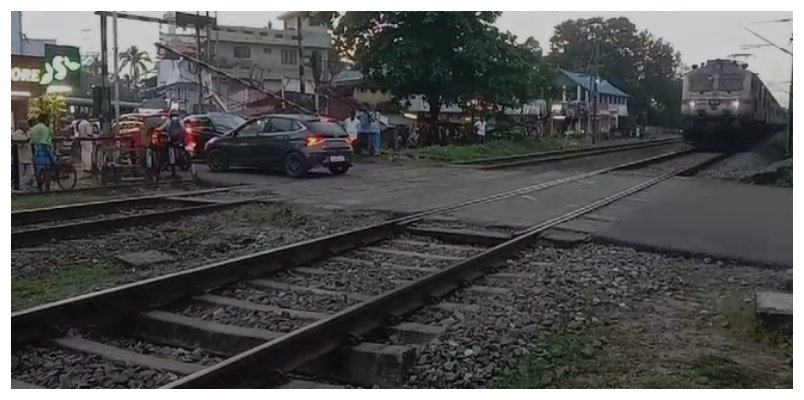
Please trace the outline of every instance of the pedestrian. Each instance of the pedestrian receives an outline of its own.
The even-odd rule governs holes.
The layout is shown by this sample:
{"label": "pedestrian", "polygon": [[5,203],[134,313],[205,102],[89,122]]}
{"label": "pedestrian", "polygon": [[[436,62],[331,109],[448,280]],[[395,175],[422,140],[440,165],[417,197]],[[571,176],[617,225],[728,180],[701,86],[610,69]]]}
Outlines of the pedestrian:
{"label": "pedestrian", "polygon": [[29,125],[27,121],[23,120],[17,122],[17,128],[12,134],[12,139],[17,146],[18,152],[18,169],[20,190],[27,190],[33,187],[34,172],[32,163],[33,155],[28,131]]}
{"label": "pedestrian", "polygon": [[348,118],[344,122],[345,131],[349,134],[350,142],[355,143],[357,139],[360,123],[357,117],[357,111],[353,110]]}
{"label": "pedestrian", "polygon": [[374,155],[375,151],[372,138],[372,133],[374,118],[374,114],[369,111],[368,104],[364,104],[360,112],[357,117],[360,122],[358,130],[359,142],[364,143],[367,148],[370,155]]}
{"label": "pedestrian", "polygon": [[30,141],[33,146],[33,163],[37,180],[37,185],[41,191],[43,184],[47,192],[50,188],[50,169],[55,163],[55,158],[53,152],[52,130],[48,127],[50,120],[50,116],[46,113],[41,113],[37,118],[37,123],[30,129]]}
{"label": "pedestrian", "polygon": [[80,139],[80,146],[81,150],[80,157],[83,168],[83,171],[88,173],[92,172],[94,147],[94,143],[90,140],[95,136],[92,132],[92,126],[85,113],[79,113],[76,122],[76,137]]}
{"label": "pedestrian", "polygon": [[486,133],[487,125],[485,117],[480,117],[474,124],[474,130],[477,137],[478,143],[484,144],[486,140]]}
{"label": "pedestrian", "polygon": [[371,144],[371,148],[375,154],[380,155],[381,145],[382,119],[380,112],[375,110],[371,110],[373,121],[371,125],[371,131],[370,136]]}

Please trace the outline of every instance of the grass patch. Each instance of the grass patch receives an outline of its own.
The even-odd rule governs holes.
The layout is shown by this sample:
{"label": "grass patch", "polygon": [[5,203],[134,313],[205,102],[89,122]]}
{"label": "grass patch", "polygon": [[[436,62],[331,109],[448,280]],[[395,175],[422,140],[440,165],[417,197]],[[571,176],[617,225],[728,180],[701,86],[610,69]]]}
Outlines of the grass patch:
{"label": "grass patch", "polygon": [[239,210],[232,210],[235,212],[241,212],[244,219],[250,223],[258,225],[265,225],[272,224],[277,218],[279,211],[276,207],[268,205],[261,205],[250,206]]}
{"label": "grass patch", "polygon": [[691,371],[696,377],[698,382],[712,388],[748,389],[759,388],[767,388],[769,384],[776,379],[773,375],[749,367],[741,364],[731,359],[715,355],[708,355],[697,358],[691,365]]}
{"label": "grass patch", "polygon": [[454,144],[443,146],[431,146],[418,149],[409,149],[401,151],[401,154],[412,158],[446,162],[472,161],[487,158],[499,157],[554,150],[562,148],[568,148],[588,145],[587,140],[570,140],[565,143],[563,139],[557,138],[541,138],[530,137],[519,140],[496,140],[481,144],[460,145]]}
{"label": "grass patch", "polygon": [[501,383],[501,388],[525,389],[534,389],[566,387],[572,377],[595,371],[599,368],[601,361],[600,353],[605,351],[606,339],[594,333],[586,333],[582,334],[552,334],[543,341],[539,351],[532,355]]}
{"label": "grass patch", "polygon": [[685,303],[682,308],[669,309],[670,305],[664,305],[660,313],[639,313],[608,328],[550,334],[538,341],[538,350],[527,356],[518,367],[504,376],[499,387],[504,388],[786,388],[793,388],[792,337],[764,330],[756,326],[754,304],[737,295],[727,295],[703,309]]}
{"label": "grass patch", "polygon": [[11,196],[11,210],[15,211],[40,208],[44,208],[62,205],[84,203],[88,202],[101,201],[105,197],[79,193],[71,194],[45,194],[38,195]]}
{"label": "grass patch", "polygon": [[70,265],[53,272],[30,278],[12,278],[11,293],[12,311],[58,300],[82,293],[87,293],[100,285],[112,283],[119,279],[120,274],[117,269],[107,264],[89,262]]}

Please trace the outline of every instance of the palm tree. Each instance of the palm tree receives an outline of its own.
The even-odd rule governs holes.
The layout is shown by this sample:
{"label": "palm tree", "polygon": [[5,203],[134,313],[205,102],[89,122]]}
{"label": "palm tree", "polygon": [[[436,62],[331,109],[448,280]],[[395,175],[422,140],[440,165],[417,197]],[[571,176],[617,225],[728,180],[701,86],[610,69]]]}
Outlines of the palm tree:
{"label": "palm tree", "polygon": [[99,56],[95,53],[84,58],[83,65],[83,70],[87,76],[100,76],[102,71],[102,63]]}
{"label": "palm tree", "polygon": [[147,63],[153,62],[145,51],[140,51],[136,46],[132,46],[118,56],[121,62],[120,69],[121,71],[128,66],[133,85],[139,84],[141,73],[148,70]]}

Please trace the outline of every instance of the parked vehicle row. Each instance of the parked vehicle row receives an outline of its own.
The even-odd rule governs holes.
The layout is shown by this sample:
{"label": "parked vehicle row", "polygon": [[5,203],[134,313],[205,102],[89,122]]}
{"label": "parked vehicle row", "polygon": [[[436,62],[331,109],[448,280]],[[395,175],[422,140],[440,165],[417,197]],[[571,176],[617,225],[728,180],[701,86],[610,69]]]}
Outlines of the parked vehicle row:
{"label": "parked vehicle row", "polygon": [[[253,167],[265,170],[280,171],[291,177],[302,177],[312,169],[322,167],[337,175],[345,174],[352,166],[354,159],[352,144],[348,134],[338,122],[326,117],[290,114],[273,114],[246,119],[237,115],[222,113],[207,113],[183,117],[185,150],[191,158],[205,161],[211,171],[226,172],[232,167]],[[130,114],[121,117],[117,127],[120,134],[130,135],[139,146],[149,143],[158,146],[160,136],[158,129],[168,117],[168,111],[146,114]]]}

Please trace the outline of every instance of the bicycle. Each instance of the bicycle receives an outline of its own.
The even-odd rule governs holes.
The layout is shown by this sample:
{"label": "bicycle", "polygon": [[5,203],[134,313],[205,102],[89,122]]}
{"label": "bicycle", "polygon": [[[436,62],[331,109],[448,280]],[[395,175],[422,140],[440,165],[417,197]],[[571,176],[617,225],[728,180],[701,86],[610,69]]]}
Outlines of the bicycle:
{"label": "bicycle", "polygon": [[50,189],[50,183],[55,182],[61,189],[66,191],[71,190],[77,185],[77,171],[72,163],[71,157],[67,156],[62,156],[56,153],[52,153],[52,164],[44,169],[36,169],[35,176],[38,189],[41,192],[44,185],[46,192]]}

